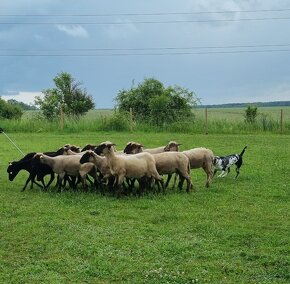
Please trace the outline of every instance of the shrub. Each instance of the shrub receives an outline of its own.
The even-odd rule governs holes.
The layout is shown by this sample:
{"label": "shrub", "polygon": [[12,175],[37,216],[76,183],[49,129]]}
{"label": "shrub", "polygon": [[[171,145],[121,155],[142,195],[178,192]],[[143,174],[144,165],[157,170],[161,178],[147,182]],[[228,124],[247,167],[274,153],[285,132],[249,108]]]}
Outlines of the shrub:
{"label": "shrub", "polygon": [[112,130],[117,131],[132,131],[134,127],[134,124],[130,117],[130,113],[123,111],[124,112],[115,111],[113,115],[109,117],[104,117],[102,123],[99,127],[99,130],[108,131]]}
{"label": "shrub", "polygon": [[7,102],[0,98],[0,116],[1,118],[10,119],[20,119],[23,114],[23,113],[22,109],[18,106],[17,105],[13,105]]}
{"label": "shrub", "polygon": [[245,112],[245,122],[248,123],[253,123],[256,121],[257,113],[258,115],[257,108],[256,106],[255,106],[248,106]]}

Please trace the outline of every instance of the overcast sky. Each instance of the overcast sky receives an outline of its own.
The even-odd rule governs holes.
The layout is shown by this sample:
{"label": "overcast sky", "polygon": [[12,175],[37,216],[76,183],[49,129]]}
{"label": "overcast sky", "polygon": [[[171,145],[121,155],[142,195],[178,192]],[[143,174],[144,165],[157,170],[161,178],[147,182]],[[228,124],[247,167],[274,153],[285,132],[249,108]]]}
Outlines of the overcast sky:
{"label": "overcast sky", "polygon": [[13,98],[26,103],[32,103],[42,90],[53,87],[53,79],[59,72],[69,72],[78,81],[82,82],[88,93],[93,96],[97,108],[112,108],[118,91],[138,84],[146,78],[153,77],[163,82],[165,86],[178,85],[195,92],[203,104],[218,104],[222,103],[290,100],[290,1],[282,0],[199,0],[175,0],[125,0],[87,1],[55,0],[20,0],[6,1],[2,0],[0,6],[0,96],[5,99]]}

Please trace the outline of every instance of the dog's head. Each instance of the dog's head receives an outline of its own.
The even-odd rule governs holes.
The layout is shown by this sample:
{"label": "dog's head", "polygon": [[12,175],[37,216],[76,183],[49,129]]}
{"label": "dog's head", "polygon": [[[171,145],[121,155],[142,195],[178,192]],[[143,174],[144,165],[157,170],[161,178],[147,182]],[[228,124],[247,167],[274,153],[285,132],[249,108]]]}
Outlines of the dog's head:
{"label": "dog's head", "polygon": [[213,164],[214,166],[218,166],[221,161],[221,158],[218,156],[214,156],[213,160]]}

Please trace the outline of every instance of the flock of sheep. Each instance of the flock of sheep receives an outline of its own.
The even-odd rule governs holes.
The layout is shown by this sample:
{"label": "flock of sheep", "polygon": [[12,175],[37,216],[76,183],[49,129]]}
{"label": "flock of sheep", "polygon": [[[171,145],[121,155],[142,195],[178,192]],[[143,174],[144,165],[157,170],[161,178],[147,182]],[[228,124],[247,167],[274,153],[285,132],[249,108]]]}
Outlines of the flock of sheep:
{"label": "flock of sheep", "polygon": [[[189,192],[192,187],[192,183],[190,173],[190,169],[203,168],[207,176],[206,183],[206,187],[208,187],[213,176],[213,164],[214,156],[212,150],[205,148],[195,148],[190,150],[179,152],[179,148],[180,144],[174,141],[170,141],[167,145],[161,147],[149,149],[145,149],[142,144],[135,142],[128,142],[123,151],[117,151],[115,145],[111,142],[107,141],[97,145],[93,145],[89,144],[82,148],[69,144],[65,145],[55,152],[35,153],[30,153],[20,160],[9,163],[7,170],[10,182],[16,177],[20,170],[25,170],[30,173],[22,190],[25,190],[30,181],[32,189],[34,183],[46,190],[49,187],[57,174],[57,187],[59,191],[68,184],[71,188],[76,188],[78,183],[82,183],[82,188],[88,188],[87,181],[94,187],[99,189],[103,192],[108,191],[118,194],[131,192],[134,188],[140,194],[146,191],[156,188],[160,191],[165,192],[173,174],[175,174],[174,185],[175,187],[177,177],[179,177],[178,188],[182,189],[184,181],[186,181],[186,191]],[[45,183],[44,177],[50,175],[49,183]],[[163,175],[168,175],[166,183],[163,180]]]}

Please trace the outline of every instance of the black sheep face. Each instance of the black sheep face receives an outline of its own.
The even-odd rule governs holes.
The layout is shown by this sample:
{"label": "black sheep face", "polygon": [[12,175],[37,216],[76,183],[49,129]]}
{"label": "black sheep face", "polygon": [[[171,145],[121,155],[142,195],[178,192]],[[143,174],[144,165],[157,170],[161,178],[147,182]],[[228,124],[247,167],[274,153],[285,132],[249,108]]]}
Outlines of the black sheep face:
{"label": "black sheep face", "polygon": [[97,146],[94,151],[97,155],[99,155],[103,154],[104,149],[109,145],[105,144],[102,144],[98,146]]}
{"label": "black sheep face", "polygon": [[131,154],[132,152],[132,143],[128,143],[124,149],[123,152],[127,154]]}
{"label": "black sheep face", "polygon": [[90,158],[94,155],[92,153],[88,151],[89,152],[87,152],[84,154],[82,156],[80,160],[80,163],[83,164],[89,162]]}
{"label": "black sheep face", "polygon": [[7,169],[7,172],[9,176],[9,181],[13,181],[17,174],[18,174],[19,170],[15,169],[15,164],[17,163],[13,162],[10,162]]}

